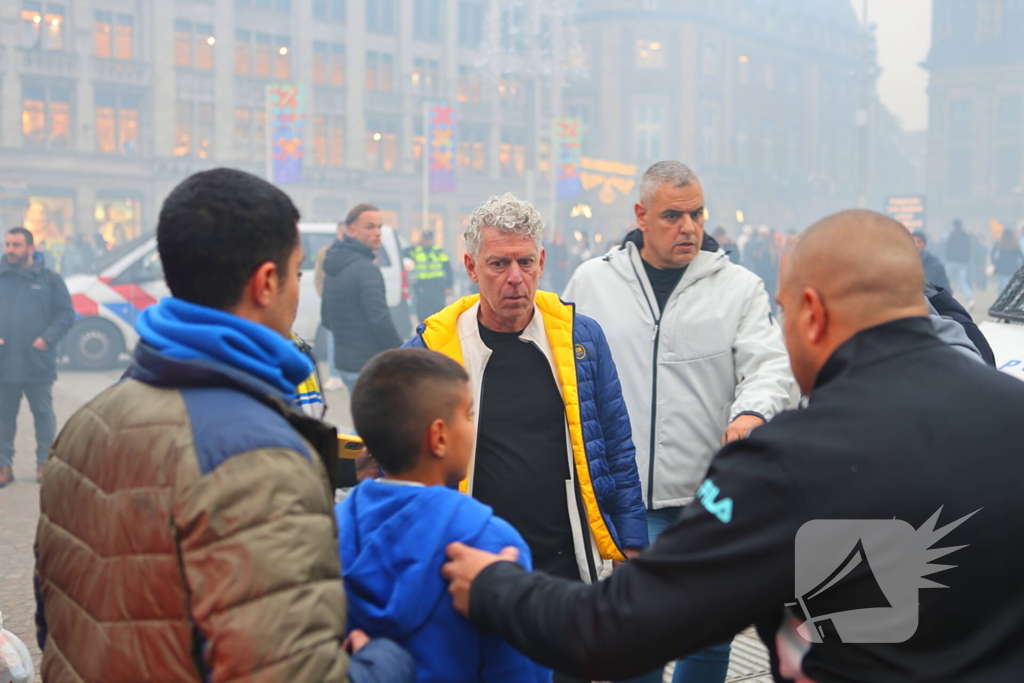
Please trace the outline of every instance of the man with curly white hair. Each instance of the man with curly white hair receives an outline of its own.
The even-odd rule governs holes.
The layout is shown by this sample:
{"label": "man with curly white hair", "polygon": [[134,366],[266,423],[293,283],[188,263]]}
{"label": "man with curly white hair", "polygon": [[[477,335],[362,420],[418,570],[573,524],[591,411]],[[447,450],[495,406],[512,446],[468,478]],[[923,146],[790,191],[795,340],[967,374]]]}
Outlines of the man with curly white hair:
{"label": "man with curly white hair", "polygon": [[622,562],[647,545],[647,526],[629,421],[615,367],[601,326],[561,301],[556,294],[537,290],[544,269],[545,253],[541,245],[544,226],[540,215],[531,204],[508,194],[490,199],[473,212],[465,232],[465,266],[472,281],[479,284],[480,294],[460,300],[425,321],[407,346],[430,347],[464,364],[474,386],[477,443],[467,479],[460,488],[490,506],[525,537],[537,569],[553,575],[590,582],[597,579],[602,558]]}

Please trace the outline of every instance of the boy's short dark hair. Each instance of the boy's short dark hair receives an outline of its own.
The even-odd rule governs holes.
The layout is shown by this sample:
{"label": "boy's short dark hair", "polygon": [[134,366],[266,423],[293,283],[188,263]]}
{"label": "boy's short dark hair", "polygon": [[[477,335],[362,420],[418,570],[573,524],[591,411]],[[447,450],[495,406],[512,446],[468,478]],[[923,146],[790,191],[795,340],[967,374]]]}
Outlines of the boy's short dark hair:
{"label": "boy's short dark hair", "polygon": [[166,199],[161,210],[157,230],[157,244],[167,284],[174,296],[193,303],[225,311],[238,304],[246,284],[261,264],[274,262],[283,278],[288,275],[288,261],[299,241],[297,225],[300,215],[288,195],[270,183],[251,174],[234,169],[220,168],[194,174],[178,185]]}
{"label": "boy's short dark hair", "polygon": [[16,234],[24,236],[27,245],[31,246],[34,245],[34,237],[32,233],[27,229],[21,226],[17,226],[12,228],[7,231],[8,234],[14,235]]}
{"label": "boy's short dark hair", "polygon": [[395,349],[376,355],[364,368],[354,388],[350,403],[355,429],[373,456],[388,473],[397,474],[412,468],[416,462],[424,435],[432,422],[438,419],[451,420],[458,400],[458,389],[470,380],[467,373],[458,363],[439,353],[423,349]]}

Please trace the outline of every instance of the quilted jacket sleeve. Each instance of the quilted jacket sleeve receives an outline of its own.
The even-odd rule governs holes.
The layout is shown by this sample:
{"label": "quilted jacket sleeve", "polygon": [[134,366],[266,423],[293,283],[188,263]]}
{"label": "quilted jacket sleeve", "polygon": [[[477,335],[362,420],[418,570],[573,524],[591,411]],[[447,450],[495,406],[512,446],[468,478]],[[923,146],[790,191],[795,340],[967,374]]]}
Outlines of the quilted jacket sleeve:
{"label": "quilted jacket sleeve", "polygon": [[197,662],[205,680],[217,683],[228,681],[346,681],[349,659],[342,647],[346,615],[331,497],[321,462],[287,448],[262,448],[235,455],[175,492],[173,519],[184,577],[189,590],[189,611],[198,645]]}
{"label": "quilted jacket sleeve", "polygon": [[631,426],[615,364],[610,349],[603,331],[595,321],[587,319],[596,352],[597,378],[595,395],[598,414],[605,440],[607,464],[615,486],[616,494],[609,507],[605,510],[615,528],[621,547],[629,549],[640,549],[648,546],[648,537],[646,513],[636,462],[635,447],[632,440]]}

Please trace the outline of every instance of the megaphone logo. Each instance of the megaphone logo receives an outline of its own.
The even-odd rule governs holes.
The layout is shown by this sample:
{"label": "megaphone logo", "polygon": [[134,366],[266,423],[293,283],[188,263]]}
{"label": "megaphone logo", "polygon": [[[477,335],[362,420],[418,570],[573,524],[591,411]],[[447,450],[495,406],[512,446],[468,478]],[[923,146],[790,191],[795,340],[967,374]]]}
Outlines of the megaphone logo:
{"label": "megaphone logo", "polygon": [[880,643],[901,643],[913,636],[918,627],[918,589],[946,587],[923,577],[948,569],[953,565],[932,565],[932,561],[965,547],[931,548],[934,544],[979,511],[974,512],[939,529],[934,529],[941,512],[941,508],[917,530],[902,520],[813,520],[804,524],[797,533],[795,584],[797,602],[788,605],[799,608],[806,620],[797,631],[807,642]]}

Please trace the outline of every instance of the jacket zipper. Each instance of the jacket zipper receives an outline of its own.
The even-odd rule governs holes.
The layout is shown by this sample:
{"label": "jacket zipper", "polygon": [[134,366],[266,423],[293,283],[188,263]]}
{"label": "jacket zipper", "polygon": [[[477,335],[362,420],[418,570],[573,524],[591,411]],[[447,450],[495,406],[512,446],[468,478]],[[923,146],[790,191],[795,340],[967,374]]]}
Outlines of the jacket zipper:
{"label": "jacket zipper", "polygon": [[660,323],[663,316],[656,313],[643,285],[638,272],[631,258],[630,262],[639,283],[645,299],[654,320],[653,354],[652,389],[651,418],[649,452],[649,465],[647,495],[647,510],[653,510],[653,497],[655,465],[657,410],[658,355],[660,343]]}

